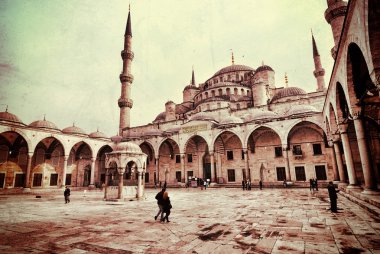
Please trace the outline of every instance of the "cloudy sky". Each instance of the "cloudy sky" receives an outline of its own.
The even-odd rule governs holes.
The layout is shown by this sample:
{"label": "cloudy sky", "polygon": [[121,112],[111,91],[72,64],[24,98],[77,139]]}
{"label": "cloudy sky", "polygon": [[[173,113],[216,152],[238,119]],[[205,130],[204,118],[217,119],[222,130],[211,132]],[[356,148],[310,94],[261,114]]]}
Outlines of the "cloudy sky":
{"label": "cloudy sky", "polygon": [[132,72],[135,78],[132,87],[132,97],[134,104],[131,113],[131,127],[151,123],[157,115],[164,110],[164,103],[169,100],[181,103],[183,88],[190,83],[192,66],[194,66],[196,82],[200,83],[205,81],[221,68],[231,65],[231,48],[235,56],[235,64],[242,64],[257,68],[263,62],[276,70],[276,87],[284,86],[284,73],[287,72],[290,85],[300,87],[309,92],[316,90],[316,81],[312,73],[314,69],[310,28],[314,33],[323,66],[326,71],[325,80],[328,84],[333,63],[330,53],[333,42],[331,29],[324,19],[324,12],[327,7],[325,0],[175,0],[80,0],[0,0],[0,111],[5,111],[6,106],[26,124],[44,117],[62,129],[74,123],[89,133],[97,129],[111,136],[118,132],[119,111],[117,100],[121,94],[119,76],[122,66],[120,53],[122,49],[129,1],[131,5],[134,60],[132,64]]}

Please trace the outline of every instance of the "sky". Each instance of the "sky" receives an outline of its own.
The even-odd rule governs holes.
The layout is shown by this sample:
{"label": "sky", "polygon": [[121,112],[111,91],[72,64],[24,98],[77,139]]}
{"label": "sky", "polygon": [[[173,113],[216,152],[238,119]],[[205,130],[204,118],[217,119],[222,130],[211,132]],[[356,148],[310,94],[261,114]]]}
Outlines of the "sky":
{"label": "sky", "polygon": [[276,87],[285,86],[284,75],[288,74],[289,86],[297,86],[309,92],[316,91],[317,83],[313,75],[314,65],[312,55],[311,28],[321,57],[322,64],[326,71],[325,82],[329,83],[333,62],[330,51],[334,43],[330,25],[324,20],[324,11],[328,8],[325,0],[150,0],[64,0],[0,0],[0,112],[5,111],[8,104],[8,112],[15,114],[26,124],[45,118],[62,129],[74,124],[89,133],[99,130],[110,136],[117,135],[119,123],[119,108],[117,104],[121,89],[119,78],[122,68],[122,61],[120,53],[123,48],[125,28],[128,14],[128,5],[131,4],[132,36],[132,49],[135,55],[131,68],[134,79],[132,90],[131,126],[145,125],[152,122],[165,108],[164,103],[170,100],[181,104],[183,88],[190,83],[192,67],[194,68],[196,83],[203,83],[221,68],[231,65],[231,51],[235,57],[235,64],[241,64],[256,68],[263,63],[272,67],[275,71]]}

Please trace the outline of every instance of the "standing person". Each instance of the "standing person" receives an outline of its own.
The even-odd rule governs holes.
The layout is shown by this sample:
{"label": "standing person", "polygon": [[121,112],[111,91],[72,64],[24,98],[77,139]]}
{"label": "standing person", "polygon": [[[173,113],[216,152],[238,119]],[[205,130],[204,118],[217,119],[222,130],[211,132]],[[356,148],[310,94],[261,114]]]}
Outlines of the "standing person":
{"label": "standing person", "polygon": [[335,194],[339,192],[339,190],[336,190],[334,184],[333,186],[333,182],[330,181],[327,187],[329,195],[330,200],[331,208],[330,207],[331,212],[337,213],[337,194]]}
{"label": "standing person", "polygon": [[313,187],[314,183],[313,185],[313,179],[311,178],[310,179],[309,178],[310,188],[311,193],[314,189],[314,185]]}
{"label": "standing person", "polygon": [[245,180],[242,180],[242,189],[245,190]]}
{"label": "standing person", "polygon": [[163,218],[163,194],[164,194],[166,189],[163,188],[160,192],[157,193],[155,197],[157,201],[157,203],[159,210],[156,216],[155,217],[154,215],[155,221],[160,214],[161,214],[161,221]]}
{"label": "standing person", "polygon": [[206,191],[207,187],[207,180],[204,180],[203,184]]}
{"label": "standing person", "polygon": [[262,189],[262,180],[259,181],[259,187],[261,191]]}
{"label": "standing person", "polygon": [[317,192],[318,190],[318,180],[319,179],[315,178],[314,182],[315,184],[315,188]]}
{"label": "standing person", "polygon": [[168,192],[164,192],[163,197],[163,213],[165,213],[165,217],[160,220],[163,222],[165,221],[165,218],[167,222],[171,222],[169,220],[169,216],[171,212],[170,211],[172,207],[169,196],[168,197]]}
{"label": "standing person", "polygon": [[246,183],[247,187],[247,190],[251,190],[251,183],[249,179],[248,179]]}
{"label": "standing person", "polygon": [[71,192],[69,187],[67,185],[64,192],[65,202],[65,204],[70,203],[70,192]]}

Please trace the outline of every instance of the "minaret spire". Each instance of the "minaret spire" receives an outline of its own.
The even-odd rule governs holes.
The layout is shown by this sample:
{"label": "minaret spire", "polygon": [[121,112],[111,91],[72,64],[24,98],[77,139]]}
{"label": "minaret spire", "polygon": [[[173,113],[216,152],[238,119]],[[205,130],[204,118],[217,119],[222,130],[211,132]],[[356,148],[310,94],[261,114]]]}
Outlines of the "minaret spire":
{"label": "minaret spire", "polygon": [[317,48],[316,43],[312,32],[312,38],[313,56],[315,69],[313,72],[314,75],[317,80],[317,91],[320,92],[324,91],[325,89],[325,84],[324,77],[325,71],[322,67],[322,66],[319,53]]}
{"label": "minaret spire", "polygon": [[130,5],[129,7],[128,18],[124,38],[124,48],[121,52],[121,56],[123,61],[123,67],[122,72],[119,77],[121,84],[121,95],[118,101],[118,105],[120,109],[119,134],[121,137],[124,129],[130,127],[130,110],[133,106],[133,102],[131,99],[131,87],[133,80],[133,76],[131,73],[131,64],[135,54],[131,51],[132,45],[132,35],[131,22]]}
{"label": "minaret spire", "polygon": [[285,88],[288,88],[288,77],[286,72],[285,75]]}
{"label": "minaret spire", "polygon": [[232,50],[231,54],[232,52],[232,65],[234,65],[234,55]]}
{"label": "minaret spire", "polygon": [[192,76],[191,85],[194,86],[195,86],[195,81],[194,68],[192,68]]}

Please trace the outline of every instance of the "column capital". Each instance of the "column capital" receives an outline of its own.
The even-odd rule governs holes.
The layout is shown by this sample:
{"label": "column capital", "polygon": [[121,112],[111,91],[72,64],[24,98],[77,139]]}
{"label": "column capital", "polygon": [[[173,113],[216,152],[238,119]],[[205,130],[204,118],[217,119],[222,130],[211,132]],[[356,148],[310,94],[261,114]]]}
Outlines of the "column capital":
{"label": "column capital", "polygon": [[341,140],[340,135],[341,134],[333,134],[332,137],[332,141],[333,143],[337,143]]}
{"label": "column capital", "polygon": [[345,134],[347,131],[348,127],[348,123],[344,122],[345,123],[339,123],[338,127],[339,129],[340,134]]}

